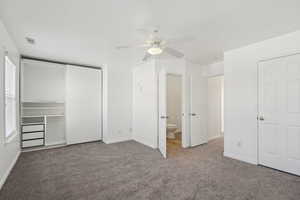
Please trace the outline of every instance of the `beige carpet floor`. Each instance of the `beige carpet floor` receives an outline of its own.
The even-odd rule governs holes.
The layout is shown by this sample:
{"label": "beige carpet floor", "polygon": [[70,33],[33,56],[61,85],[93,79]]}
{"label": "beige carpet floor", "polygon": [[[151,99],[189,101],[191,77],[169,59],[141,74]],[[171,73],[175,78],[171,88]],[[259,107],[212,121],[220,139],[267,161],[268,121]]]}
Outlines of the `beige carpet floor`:
{"label": "beige carpet floor", "polygon": [[223,139],[213,140],[208,144],[193,148],[181,150],[176,156],[171,156],[167,160],[163,159],[158,151],[133,141],[108,145],[101,143],[93,143],[77,145],[55,149],[33,152],[22,153],[16,165],[0,193],[0,200],[141,200],[145,199],[154,200],[246,200],[300,200],[300,177],[291,175],[267,168],[256,166],[231,159],[222,157],[223,147]]}

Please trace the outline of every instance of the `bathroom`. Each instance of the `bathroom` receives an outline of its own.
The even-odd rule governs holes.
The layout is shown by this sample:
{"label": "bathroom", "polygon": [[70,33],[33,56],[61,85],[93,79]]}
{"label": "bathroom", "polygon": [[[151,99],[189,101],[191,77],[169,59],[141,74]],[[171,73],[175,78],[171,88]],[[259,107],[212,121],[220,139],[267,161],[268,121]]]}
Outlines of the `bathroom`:
{"label": "bathroom", "polygon": [[168,115],[167,124],[167,151],[168,155],[173,154],[174,154],[179,150],[182,148],[182,93],[182,76],[177,74],[168,74],[167,77],[167,117]]}

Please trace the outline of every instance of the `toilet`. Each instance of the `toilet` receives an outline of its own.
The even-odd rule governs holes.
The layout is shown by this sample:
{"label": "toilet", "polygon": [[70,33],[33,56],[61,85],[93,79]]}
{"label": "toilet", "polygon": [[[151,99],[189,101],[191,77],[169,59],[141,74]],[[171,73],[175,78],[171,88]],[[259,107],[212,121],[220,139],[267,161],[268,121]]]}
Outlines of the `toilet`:
{"label": "toilet", "polygon": [[177,125],[175,124],[167,124],[167,138],[171,139],[175,139],[175,134],[177,130]]}

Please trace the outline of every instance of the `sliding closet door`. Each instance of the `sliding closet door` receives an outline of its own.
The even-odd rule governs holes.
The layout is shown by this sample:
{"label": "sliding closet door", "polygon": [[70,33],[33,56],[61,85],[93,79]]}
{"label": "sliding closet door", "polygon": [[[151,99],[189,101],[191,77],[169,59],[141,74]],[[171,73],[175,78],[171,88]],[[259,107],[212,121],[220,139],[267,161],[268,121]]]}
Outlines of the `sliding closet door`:
{"label": "sliding closet door", "polygon": [[101,106],[102,105],[101,101],[102,97],[101,88],[101,70],[81,67],[73,66],[67,66],[66,75],[66,132],[67,144],[73,144],[101,140],[102,131],[101,122],[101,116],[102,111]]}

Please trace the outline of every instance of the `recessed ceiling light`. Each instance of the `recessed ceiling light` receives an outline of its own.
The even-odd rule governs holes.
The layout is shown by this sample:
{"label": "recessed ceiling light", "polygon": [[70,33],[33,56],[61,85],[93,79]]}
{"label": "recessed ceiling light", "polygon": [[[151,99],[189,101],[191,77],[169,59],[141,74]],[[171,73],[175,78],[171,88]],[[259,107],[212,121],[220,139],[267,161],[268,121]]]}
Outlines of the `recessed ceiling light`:
{"label": "recessed ceiling light", "polygon": [[28,43],[33,45],[34,43],[35,45],[35,40],[34,39],[30,37],[27,37],[25,38]]}

